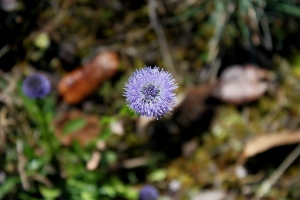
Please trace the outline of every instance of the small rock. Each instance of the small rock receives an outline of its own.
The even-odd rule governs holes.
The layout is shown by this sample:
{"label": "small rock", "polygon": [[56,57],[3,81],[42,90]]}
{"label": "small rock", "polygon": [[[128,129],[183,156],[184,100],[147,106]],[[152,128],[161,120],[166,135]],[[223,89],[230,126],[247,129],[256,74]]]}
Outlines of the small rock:
{"label": "small rock", "polygon": [[1,9],[7,12],[11,12],[15,10],[16,10],[17,6],[17,0],[0,0],[0,5]]}
{"label": "small rock", "polygon": [[247,177],[247,172],[245,168],[241,165],[239,165],[235,167],[235,173],[238,178],[240,178],[240,179],[245,177],[246,175]]}
{"label": "small rock", "polygon": [[172,193],[174,193],[181,189],[182,184],[179,180],[172,180],[169,184],[169,191]]}
{"label": "small rock", "polygon": [[226,200],[230,198],[227,198],[227,196],[226,192],[219,190],[205,190],[207,191],[203,191],[199,193],[193,197],[192,196],[192,200]]}

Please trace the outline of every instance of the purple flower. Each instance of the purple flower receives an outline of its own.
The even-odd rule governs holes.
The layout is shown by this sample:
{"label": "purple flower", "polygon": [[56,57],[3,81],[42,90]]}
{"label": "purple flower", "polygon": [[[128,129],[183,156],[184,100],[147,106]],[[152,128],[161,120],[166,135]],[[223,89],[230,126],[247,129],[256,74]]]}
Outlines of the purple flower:
{"label": "purple flower", "polygon": [[152,68],[148,67],[145,67],[134,72],[129,79],[124,88],[125,90],[124,95],[126,99],[127,105],[138,114],[142,116],[153,117],[157,119],[170,112],[173,108],[175,104],[175,94],[174,90],[178,87],[175,82],[171,74],[157,67]]}
{"label": "purple flower", "polygon": [[147,185],[143,186],[139,193],[139,200],[157,200],[159,195],[159,194],[157,190],[157,189],[150,185]]}
{"label": "purple flower", "polygon": [[23,82],[22,87],[23,93],[28,97],[33,99],[37,98],[41,98],[45,96],[50,93],[51,89],[51,85],[50,82],[47,77],[41,74],[35,74],[27,76]]}

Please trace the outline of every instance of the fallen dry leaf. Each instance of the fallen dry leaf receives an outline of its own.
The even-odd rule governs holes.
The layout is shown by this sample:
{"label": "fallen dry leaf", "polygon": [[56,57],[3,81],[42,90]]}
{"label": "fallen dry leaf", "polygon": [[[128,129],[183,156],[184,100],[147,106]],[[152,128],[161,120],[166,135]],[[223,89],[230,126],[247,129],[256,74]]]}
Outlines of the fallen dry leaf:
{"label": "fallen dry leaf", "polygon": [[105,52],[99,54],[89,63],[69,73],[64,77],[63,77],[58,86],[58,90],[60,94],[67,103],[71,104],[75,104],[80,102],[98,88],[98,87],[104,80],[109,78],[113,76],[116,72],[118,68],[119,64],[119,59],[116,53],[110,52]]}
{"label": "fallen dry leaf", "polygon": [[[66,146],[70,146],[71,145],[73,141],[77,140],[78,141],[80,145],[84,146],[85,145],[96,138],[100,132],[101,128],[99,124],[99,118],[95,115],[89,115],[83,113],[83,112],[76,110],[75,110],[68,112],[63,114],[63,115],[60,119],[55,121],[54,123],[55,127],[55,133],[56,137],[60,140],[62,144]],[[72,120],[75,120],[79,118],[85,119],[85,123],[83,127],[69,133],[65,134],[64,131],[66,124]]]}
{"label": "fallen dry leaf", "polygon": [[265,80],[270,80],[271,76],[269,71],[262,69],[254,65],[248,64],[244,66],[238,65],[234,65],[229,67],[225,69],[223,73],[222,73],[218,82],[213,90],[212,95],[217,98],[225,102],[234,104],[239,105],[250,102],[256,100],[262,96],[266,91],[268,87],[268,82]]}
{"label": "fallen dry leaf", "polygon": [[300,142],[300,130],[295,130],[297,131],[290,132],[284,131],[280,133],[276,133],[265,135],[260,136],[252,140],[247,142],[239,160],[242,163],[248,159],[248,158],[253,156],[257,154],[278,146],[288,145],[298,143]]}

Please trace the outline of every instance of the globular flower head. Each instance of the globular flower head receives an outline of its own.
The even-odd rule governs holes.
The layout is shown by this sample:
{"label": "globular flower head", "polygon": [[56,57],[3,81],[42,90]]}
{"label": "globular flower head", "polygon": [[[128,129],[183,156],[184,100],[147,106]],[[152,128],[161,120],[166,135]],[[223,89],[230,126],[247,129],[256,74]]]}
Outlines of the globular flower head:
{"label": "globular flower head", "polygon": [[35,74],[27,76],[23,82],[22,86],[22,90],[24,94],[28,97],[33,99],[38,98],[42,98],[51,92],[51,85],[49,80],[46,76],[36,73],[38,74]]}
{"label": "globular flower head", "polygon": [[157,189],[150,185],[147,185],[143,186],[139,193],[139,200],[157,200],[159,195],[159,194],[157,190]]}
{"label": "globular flower head", "polygon": [[152,68],[148,67],[145,67],[134,72],[129,79],[124,88],[125,90],[124,95],[126,99],[127,105],[138,114],[142,116],[152,117],[156,118],[160,118],[164,115],[169,113],[173,108],[175,104],[175,94],[174,90],[178,87],[176,84],[174,79],[170,73],[163,70],[157,67]]}

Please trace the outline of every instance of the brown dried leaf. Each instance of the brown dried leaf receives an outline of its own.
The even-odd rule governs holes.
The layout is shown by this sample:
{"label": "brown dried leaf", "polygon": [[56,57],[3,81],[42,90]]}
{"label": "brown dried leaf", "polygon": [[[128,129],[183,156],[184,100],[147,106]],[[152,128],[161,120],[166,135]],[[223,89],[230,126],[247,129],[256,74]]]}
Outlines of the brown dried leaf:
{"label": "brown dried leaf", "polygon": [[234,104],[239,105],[250,102],[256,100],[262,96],[266,91],[268,87],[268,82],[263,80],[269,80],[271,77],[270,73],[266,70],[258,68],[257,66],[248,64],[244,66],[236,65],[227,68],[222,74],[212,93],[213,96],[225,102]]}
{"label": "brown dried leaf", "polygon": [[[97,136],[100,132],[101,128],[99,124],[99,119],[97,116],[93,115],[87,115],[81,112],[81,111],[74,110],[63,114],[62,118],[54,122],[55,128],[55,133],[56,137],[60,140],[62,144],[66,146],[71,146],[72,142],[76,140],[83,146],[85,145],[97,137]],[[86,122],[84,126],[80,129],[67,134],[63,134],[63,130],[66,124],[70,121],[79,118],[84,118],[85,122]]]}
{"label": "brown dried leaf", "polygon": [[297,131],[289,132],[283,131],[285,132],[271,134],[265,135],[260,136],[252,140],[247,142],[241,155],[240,160],[242,162],[251,157],[257,154],[268,150],[272,148],[280,146],[293,144],[298,143],[300,142],[300,130],[295,130]]}
{"label": "brown dried leaf", "polygon": [[110,52],[105,52],[99,54],[89,63],[71,72],[64,77],[63,77],[58,86],[58,90],[61,95],[66,102],[70,104],[75,104],[80,102],[98,88],[98,87],[104,80],[109,78],[113,76],[116,72],[118,68],[119,64],[119,59],[116,53]]}

